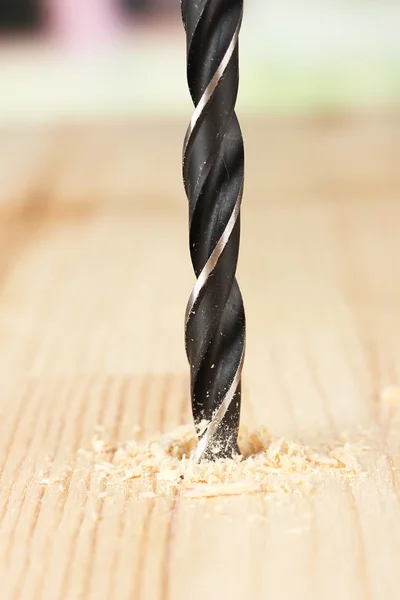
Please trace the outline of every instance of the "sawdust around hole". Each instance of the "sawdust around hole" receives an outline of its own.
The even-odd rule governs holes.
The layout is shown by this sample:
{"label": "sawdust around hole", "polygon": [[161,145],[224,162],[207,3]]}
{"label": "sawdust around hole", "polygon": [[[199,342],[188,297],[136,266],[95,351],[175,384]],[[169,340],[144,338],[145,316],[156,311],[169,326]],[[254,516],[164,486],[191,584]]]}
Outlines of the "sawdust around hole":
{"label": "sawdust around hole", "polygon": [[[104,495],[111,495],[122,487],[131,486],[139,498],[154,498],[174,494],[189,498],[201,498],[250,494],[264,494],[266,498],[273,494],[294,494],[307,495],[313,492],[324,477],[358,478],[365,475],[359,460],[359,455],[369,449],[363,439],[353,442],[342,439],[320,445],[316,448],[280,438],[273,438],[265,427],[252,432],[243,426],[238,437],[242,456],[195,464],[191,458],[197,443],[197,437],[193,426],[180,426],[169,432],[151,437],[145,441],[130,440],[113,445],[108,442],[103,431],[98,430],[93,437],[91,450],[79,449],[77,471],[90,472],[101,483]],[[52,481],[42,481],[44,485]]]}

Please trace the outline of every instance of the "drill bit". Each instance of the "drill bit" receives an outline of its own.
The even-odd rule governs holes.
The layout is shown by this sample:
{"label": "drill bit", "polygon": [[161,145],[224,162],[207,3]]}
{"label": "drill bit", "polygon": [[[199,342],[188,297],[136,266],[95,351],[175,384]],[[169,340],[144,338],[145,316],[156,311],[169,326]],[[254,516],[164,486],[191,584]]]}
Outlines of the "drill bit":
{"label": "drill bit", "polygon": [[[181,7],[187,42],[187,78],[190,93],[195,109],[185,137],[183,149],[183,180],[189,204],[190,253],[193,267],[197,280],[188,302],[185,319],[185,341],[191,376],[191,395],[193,418],[198,431],[199,441],[194,457],[195,461],[229,457],[240,452],[237,441],[240,415],[241,389],[241,375],[245,345],[245,317],[242,297],[235,276],[239,250],[240,230],[240,211],[244,178],[244,149],[240,127],[234,110],[238,91],[238,37],[243,13],[243,0],[182,0]],[[200,432],[200,422],[205,419],[209,424]]]}

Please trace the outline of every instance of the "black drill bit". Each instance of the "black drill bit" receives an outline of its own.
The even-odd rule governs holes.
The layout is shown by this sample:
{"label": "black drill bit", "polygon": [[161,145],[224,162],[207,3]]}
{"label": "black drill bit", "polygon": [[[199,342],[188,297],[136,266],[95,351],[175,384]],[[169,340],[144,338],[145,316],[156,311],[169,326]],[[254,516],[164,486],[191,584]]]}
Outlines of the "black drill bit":
{"label": "black drill bit", "polygon": [[191,371],[191,395],[193,416],[197,429],[204,418],[209,423],[202,432],[198,428],[199,441],[194,460],[228,457],[239,453],[237,441],[240,413],[241,389],[240,380],[245,348],[245,314],[240,290],[235,277],[240,242],[240,211],[244,178],[244,149],[240,127],[234,110],[238,91],[238,37],[243,13],[243,0],[182,0],[181,6],[187,41],[187,79],[195,110],[185,137],[183,152],[183,179],[189,203],[190,243],[191,259],[197,280],[186,309],[185,337],[187,355]]}

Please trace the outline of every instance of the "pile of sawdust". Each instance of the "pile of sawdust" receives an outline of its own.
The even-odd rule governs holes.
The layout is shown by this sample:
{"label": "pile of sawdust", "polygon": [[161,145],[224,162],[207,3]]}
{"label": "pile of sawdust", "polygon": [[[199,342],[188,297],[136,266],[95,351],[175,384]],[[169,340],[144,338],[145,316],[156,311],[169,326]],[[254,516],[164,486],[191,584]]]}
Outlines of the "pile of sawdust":
{"label": "pile of sawdust", "polygon": [[271,437],[266,429],[262,428],[252,433],[245,429],[240,432],[239,443],[243,456],[195,464],[191,457],[198,441],[192,426],[182,426],[170,432],[155,436],[144,442],[131,440],[113,446],[102,439],[99,432],[93,437],[91,451],[79,450],[79,457],[89,463],[106,489],[133,482],[140,497],[153,497],[177,493],[191,498],[252,493],[289,493],[310,494],[322,475],[340,476],[346,478],[360,477],[364,473],[357,457],[366,447],[361,444],[339,441],[314,449],[305,445]]}

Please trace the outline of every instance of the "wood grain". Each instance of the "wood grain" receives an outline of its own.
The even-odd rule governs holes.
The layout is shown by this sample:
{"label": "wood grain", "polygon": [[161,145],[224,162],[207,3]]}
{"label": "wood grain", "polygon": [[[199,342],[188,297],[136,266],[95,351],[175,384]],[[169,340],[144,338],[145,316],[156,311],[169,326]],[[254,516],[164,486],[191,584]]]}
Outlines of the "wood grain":
{"label": "wood grain", "polygon": [[[7,600],[131,599],[138,600],[290,599],[397,600],[400,555],[400,404],[381,392],[391,386],[400,386],[400,286],[399,117],[387,114],[354,118],[244,122],[248,164],[239,277],[247,311],[248,346],[244,376],[243,421],[251,427],[264,424],[275,434],[307,442],[369,430],[373,448],[363,456],[366,478],[344,481],[327,477],[312,496],[281,495],[216,498],[202,502],[183,497],[139,498],[127,486],[106,497],[92,469],[85,478],[75,470],[77,449],[89,447],[96,424],[104,425],[112,442],[129,439],[138,423],[144,436],[190,422],[187,370],[183,344],[183,314],[193,281],[187,250],[187,218],[179,165],[184,123],[108,124],[29,132],[3,131],[0,135],[1,172],[0,239],[0,563],[1,597]],[[42,478],[60,478],[55,486],[40,485]]]}

